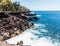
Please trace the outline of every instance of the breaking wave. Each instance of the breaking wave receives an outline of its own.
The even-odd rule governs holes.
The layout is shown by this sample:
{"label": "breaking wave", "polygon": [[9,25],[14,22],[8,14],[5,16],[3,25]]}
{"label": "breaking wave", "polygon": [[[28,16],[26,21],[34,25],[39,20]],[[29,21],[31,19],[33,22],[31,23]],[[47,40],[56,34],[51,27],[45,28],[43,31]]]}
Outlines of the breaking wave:
{"label": "breaking wave", "polygon": [[[37,22],[34,22],[35,24],[34,28],[28,29],[25,31],[23,33],[17,36],[13,37],[13,38],[6,40],[8,43],[10,43],[10,44],[17,44],[18,42],[23,41],[24,43],[23,43],[24,45],[37,46],[38,45],[38,46],[60,46],[60,43],[58,38],[60,38],[59,36],[59,33],[55,35],[54,34],[53,30],[52,32],[48,31],[48,29],[46,28],[46,25],[49,25],[49,24],[43,24],[38,21],[41,21],[41,20],[38,20]],[[39,17],[39,15],[37,15],[39,18],[43,16],[40,15],[40,17]],[[43,19],[46,20],[46,19]],[[38,23],[39,22],[39,23]]]}
{"label": "breaking wave", "polygon": [[8,40],[6,41],[11,44],[16,44],[21,41],[25,42],[24,43],[24,45],[25,45],[38,46],[36,45],[41,46],[60,46],[60,43],[58,42],[53,43],[50,38],[50,36],[47,40],[47,36],[46,38],[45,33],[49,32],[45,29],[44,30],[45,26],[44,24],[35,24],[35,27],[30,29],[27,29],[26,31],[19,35]]}

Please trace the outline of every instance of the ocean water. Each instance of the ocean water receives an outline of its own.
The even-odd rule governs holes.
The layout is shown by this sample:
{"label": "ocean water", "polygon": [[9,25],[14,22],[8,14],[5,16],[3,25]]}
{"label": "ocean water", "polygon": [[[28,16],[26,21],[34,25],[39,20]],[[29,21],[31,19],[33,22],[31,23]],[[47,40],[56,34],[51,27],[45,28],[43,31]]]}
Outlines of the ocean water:
{"label": "ocean water", "polygon": [[30,21],[33,22],[35,24],[34,28],[28,29],[26,31],[19,35],[10,39],[6,40],[8,43],[12,44],[16,44],[21,41],[25,42],[24,43],[24,45],[37,46],[37,45],[40,46],[60,46],[60,11],[31,11],[36,13],[38,18],[40,19],[36,21]]}
{"label": "ocean water", "polygon": [[[36,21],[34,21],[34,23],[39,24],[44,24],[45,26],[45,28],[43,29],[45,29],[49,32],[45,33],[43,33],[45,37],[51,37],[51,39],[55,39],[55,41],[59,41],[60,43],[60,12],[58,11],[38,11],[34,13],[37,13],[38,18],[40,19]],[[38,29],[39,31],[39,28]]]}

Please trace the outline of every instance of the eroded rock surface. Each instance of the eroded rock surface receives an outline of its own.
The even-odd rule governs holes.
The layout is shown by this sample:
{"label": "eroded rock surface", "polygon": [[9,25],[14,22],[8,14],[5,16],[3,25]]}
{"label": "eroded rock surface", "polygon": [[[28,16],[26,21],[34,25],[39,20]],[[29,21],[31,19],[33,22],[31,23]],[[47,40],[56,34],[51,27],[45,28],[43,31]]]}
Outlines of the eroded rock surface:
{"label": "eroded rock surface", "polygon": [[[25,30],[29,28],[30,28],[30,25],[32,26],[33,24],[29,24],[27,20],[25,20],[25,18],[21,17],[21,15],[20,16],[21,18],[17,17],[16,15],[10,15],[10,14],[6,14],[2,12],[2,13],[0,13],[0,40],[5,40],[20,34]],[[23,19],[22,18],[23,18]]]}

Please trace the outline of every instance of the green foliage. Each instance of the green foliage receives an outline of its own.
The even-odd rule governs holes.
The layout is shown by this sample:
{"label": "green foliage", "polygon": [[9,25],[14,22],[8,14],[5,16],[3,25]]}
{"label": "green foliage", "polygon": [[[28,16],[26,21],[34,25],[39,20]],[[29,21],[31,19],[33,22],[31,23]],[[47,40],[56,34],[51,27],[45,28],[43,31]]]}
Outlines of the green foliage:
{"label": "green foliage", "polygon": [[[17,3],[17,2],[12,2],[10,0],[5,0],[0,4],[0,11],[28,11],[29,9],[21,5],[20,5],[20,3]],[[1,2],[1,0],[0,1]],[[5,1],[5,2],[4,2]],[[5,4],[4,4],[5,3]]]}

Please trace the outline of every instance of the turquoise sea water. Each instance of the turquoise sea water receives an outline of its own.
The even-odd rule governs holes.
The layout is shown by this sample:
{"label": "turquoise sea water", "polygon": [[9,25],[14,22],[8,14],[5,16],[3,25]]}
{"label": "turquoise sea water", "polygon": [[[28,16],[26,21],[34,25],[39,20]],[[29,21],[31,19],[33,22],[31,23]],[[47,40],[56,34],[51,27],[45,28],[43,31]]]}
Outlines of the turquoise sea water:
{"label": "turquoise sea water", "polygon": [[21,34],[12,38],[6,41],[11,44],[16,44],[22,40],[24,43],[23,42],[24,45],[37,46],[60,46],[60,11],[31,11],[35,13],[36,13],[38,18],[40,19],[36,21],[30,21],[33,22],[35,24],[34,28],[31,28],[26,30]]}
{"label": "turquoise sea water", "polygon": [[[32,32],[35,33],[33,34],[39,37],[37,38],[45,37],[50,38],[52,41],[53,42],[57,41],[60,42],[60,11],[32,11],[36,13],[38,18],[40,19],[36,21],[33,22],[36,24],[42,24],[46,26],[44,27],[43,25],[41,28],[41,26],[34,29],[35,30],[36,30],[42,33],[42,35]],[[47,30],[47,32],[43,32],[43,28],[45,30]]]}

